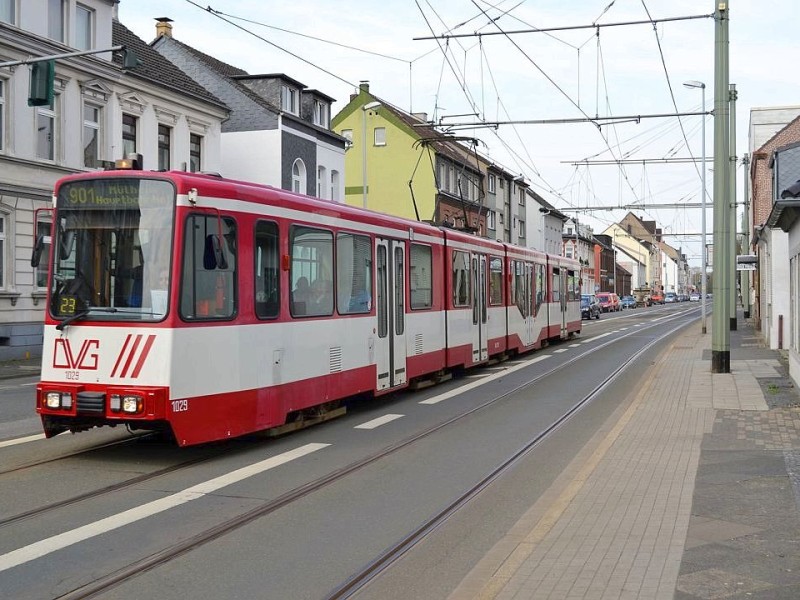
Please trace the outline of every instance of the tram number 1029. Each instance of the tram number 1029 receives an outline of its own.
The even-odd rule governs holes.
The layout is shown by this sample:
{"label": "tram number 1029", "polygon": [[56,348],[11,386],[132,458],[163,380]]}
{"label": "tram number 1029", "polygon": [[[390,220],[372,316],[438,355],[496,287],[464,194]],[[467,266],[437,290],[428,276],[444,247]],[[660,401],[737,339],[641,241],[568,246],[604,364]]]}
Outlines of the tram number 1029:
{"label": "tram number 1029", "polygon": [[172,412],[179,412],[188,411],[188,399],[183,399],[181,400],[175,400],[171,401]]}

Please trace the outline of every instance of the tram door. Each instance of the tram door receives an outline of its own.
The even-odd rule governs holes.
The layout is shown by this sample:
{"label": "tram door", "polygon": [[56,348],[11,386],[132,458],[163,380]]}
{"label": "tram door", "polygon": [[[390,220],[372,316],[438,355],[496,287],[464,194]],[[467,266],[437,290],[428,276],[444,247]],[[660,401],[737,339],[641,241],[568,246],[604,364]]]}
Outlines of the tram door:
{"label": "tram door", "polygon": [[488,359],[487,293],[487,286],[486,275],[487,261],[485,255],[473,253],[471,258],[472,310],[473,330],[472,339],[472,357],[473,363]]}
{"label": "tram door", "polygon": [[533,310],[534,294],[534,289],[533,264],[525,262],[524,264],[524,289],[525,323],[523,345],[528,346],[534,343],[535,339],[534,331],[535,311]]}
{"label": "tram door", "polygon": [[570,293],[567,283],[567,271],[563,268],[560,272],[559,282],[560,290],[560,337],[564,338],[568,337],[567,327],[568,317],[567,310]]}
{"label": "tram door", "polygon": [[405,258],[406,244],[402,241],[377,238],[376,243],[376,301],[377,323],[376,361],[377,367],[377,390],[389,389],[406,384],[407,378],[406,363],[405,316],[405,290],[406,286],[405,271]]}

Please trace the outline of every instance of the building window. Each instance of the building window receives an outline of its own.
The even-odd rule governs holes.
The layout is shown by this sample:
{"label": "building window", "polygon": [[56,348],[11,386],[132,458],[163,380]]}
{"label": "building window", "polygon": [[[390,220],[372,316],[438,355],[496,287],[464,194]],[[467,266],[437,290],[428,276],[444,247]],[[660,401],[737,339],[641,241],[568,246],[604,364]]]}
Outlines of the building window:
{"label": "building window", "polygon": [[63,0],[48,0],[47,10],[48,8],[48,37],[59,42],[64,42],[65,18],[65,4]]}
{"label": "building window", "polygon": [[341,201],[339,194],[339,184],[340,178],[338,170],[331,170],[331,181],[330,200],[337,202]]}
{"label": "building window", "polygon": [[328,129],[329,123],[329,113],[328,104],[318,100],[314,100],[313,119],[314,124]]}
{"label": "building window", "polygon": [[523,220],[519,220],[518,222],[518,226],[519,236],[521,239],[525,238],[526,233],[525,226],[525,221]]}
{"label": "building window", "polygon": [[101,108],[88,104],[84,104],[83,143],[84,166],[90,168],[96,168],[100,166],[99,159],[99,143],[101,131],[101,119],[102,113]]}
{"label": "building window", "polygon": [[327,169],[323,166],[319,166],[317,170],[317,198],[325,198],[325,194],[328,182],[327,179]]}
{"label": "building window", "polygon": [[87,7],[78,4],[76,7],[75,38],[75,47],[80,50],[88,50],[94,47],[93,38],[94,40],[94,11]]}
{"label": "building window", "polygon": [[374,146],[386,146],[386,127],[376,127],[374,130]]}
{"label": "building window", "polygon": [[489,193],[495,193],[496,191],[496,176],[493,174],[488,174],[487,179],[487,188]]}
{"label": "building window", "polygon": [[298,115],[298,97],[297,90],[288,86],[284,85],[281,88],[281,109],[294,115]]}
{"label": "building window", "polygon": [[14,25],[16,24],[16,0],[0,0],[0,21]]}
{"label": "building window", "polygon": [[306,168],[304,162],[299,158],[294,161],[292,168],[292,191],[301,194],[306,194]]}
{"label": "building window", "polygon": [[158,170],[170,170],[171,139],[171,128],[164,125],[158,125]]}
{"label": "building window", "polygon": [[5,114],[6,110],[5,105],[5,81],[0,78],[0,152],[4,150],[4,145],[5,131],[4,126],[6,121]]}
{"label": "building window", "polygon": [[123,114],[122,125],[123,158],[128,156],[130,154],[136,153],[137,145],[137,118],[128,114]]}
{"label": "building window", "polygon": [[486,214],[486,223],[487,229],[492,230],[496,229],[496,211],[489,210]]}
{"label": "building window", "polygon": [[524,188],[520,188],[519,191],[519,206],[525,206],[526,191]]}
{"label": "building window", "polygon": [[5,289],[6,285],[5,274],[5,263],[6,257],[5,253],[6,243],[6,216],[0,212],[0,289]]}
{"label": "building window", "polygon": [[56,108],[58,100],[58,96],[54,96],[53,102],[47,106],[41,106],[37,108],[36,125],[37,123],[37,157],[43,159],[53,161],[55,160],[56,137],[57,137],[56,120],[57,113]]}
{"label": "building window", "polygon": [[202,136],[195,134],[190,134],[190,142],[189,155],[190,159],[189,164],[189,170],[192,172],[197,172],[201,171],[202,165],[201,159],[202,145]]}
{"label": "building window", "polygon": [[48,266],[47,262],[50,250],[52,224],[48,221],[37,221],[36,237],[42,236],[44,243],[41,255],[42,259],[34,271],[34,285],[36,289],[40,291],[46,289],[47,285]]}

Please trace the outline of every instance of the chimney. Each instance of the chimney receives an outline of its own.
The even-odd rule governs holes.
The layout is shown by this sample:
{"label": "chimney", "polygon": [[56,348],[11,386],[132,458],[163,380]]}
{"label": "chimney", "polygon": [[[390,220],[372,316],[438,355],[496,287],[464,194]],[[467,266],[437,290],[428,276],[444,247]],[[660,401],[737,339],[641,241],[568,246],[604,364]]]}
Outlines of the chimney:
{"label": "chimney", "polygon": [[428,122],[428,116],[426,112],[420,112],[416,113],[412,113],[412,116],[421,121],[422,122]]}
{"label": "chimney", "polygon": [[363,92],[367,94],[369,93],[369,81],[367,80],[363,80],[359,82],[359,88],[360,92]]}
{"label": "chimney", "polygon": [[156,30],[156,37],[158,38],[162,36],[172,37],[172,30],[173,26],[171,24],[173,20],[167,17],[162,17],[154,19],[157,21]]}

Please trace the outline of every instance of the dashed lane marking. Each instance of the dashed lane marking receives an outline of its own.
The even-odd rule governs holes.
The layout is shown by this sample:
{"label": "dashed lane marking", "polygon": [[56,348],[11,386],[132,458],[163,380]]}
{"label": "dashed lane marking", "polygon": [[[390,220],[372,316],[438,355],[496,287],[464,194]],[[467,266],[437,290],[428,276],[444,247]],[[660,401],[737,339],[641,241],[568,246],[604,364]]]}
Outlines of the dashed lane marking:
{"label": "dashed lane marking", "polygon": [[405,415],[395,414],[388,414],[383,416],[361,424],[354,427],[356,429],[360,429],[371,430],[388,423],[403,417]]}
{"label": "dashed lane marking", "polygon": [[542,361],[550,357],[550,354],[544,354],[525,362],[511,366],[501,372],[490,374],[483,378],[460,387],[419,402],[419,404],[428,405],[433,405],[478,387],[531,365]]}
{"label": "dashed lane marking", "polygon": [[38,440],[46,438],[44,434],[37,434],[28,436],[9,440],[0,442],[0,448],[13,446]]}

